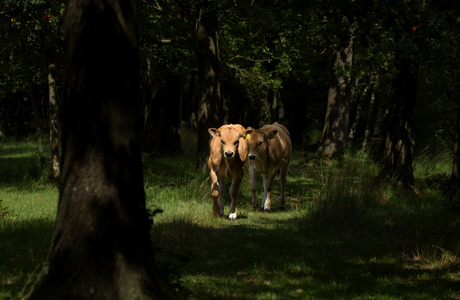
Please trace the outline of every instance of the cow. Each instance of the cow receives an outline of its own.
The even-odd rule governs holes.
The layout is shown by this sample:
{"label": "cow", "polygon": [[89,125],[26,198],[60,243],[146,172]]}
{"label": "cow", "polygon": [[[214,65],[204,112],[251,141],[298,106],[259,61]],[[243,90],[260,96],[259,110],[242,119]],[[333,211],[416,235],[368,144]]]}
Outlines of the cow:
{"label": "cow", "polygon": [[210,144],[210,156],[208,160],[208,166],[210,171],[211,187],[211,194],[213,201],[213,212],[215,216],[223,216],[224,210],[222,199],[224,188],[225,177],[233,179],[230,189],[231,203],[229,213],[229,219],[233,220],[237,218],[236,204],[236,200],[244,173],[244,169],[248,155],[248,147],[246,139],[245,141],[246,130],[242,125],[236,124],[222,125],[219,129],[209,127],[208,131],[213,137]]}
{"label": "cow", "polygon": [[262,211],[270,212],[271,206],[271,200],[270,196],[275,176],[279,172],[281,190],[281,194],[279,200],[279,209],[285,209],[285,199],[284,192],[285,188],[287,171],[291,156],[291,145],[290,134],[286,127],[276,122],[271,125],[265,125],[259,129],[254,129],[248,127],[245,138],[248,142],[249,150],[249,164],[250,186],[252,193],[252,206],[257,209],[258,203],[256,195],[257,179],[261,173],[263,178],[264,194],[261,207]]}

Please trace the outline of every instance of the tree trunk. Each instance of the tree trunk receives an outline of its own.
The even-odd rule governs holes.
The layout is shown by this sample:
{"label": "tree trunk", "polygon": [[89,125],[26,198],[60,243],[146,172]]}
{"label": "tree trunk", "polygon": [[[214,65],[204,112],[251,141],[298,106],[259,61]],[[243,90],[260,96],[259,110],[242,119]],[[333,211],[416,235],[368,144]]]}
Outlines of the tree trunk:
{"label": "tree trunk", "polygon": [[459,139],[460,125],[460,107],[457,107],[457,115],[456,132],[455,136],[454,153],[452,170],[451,177],[451,181],[455,187],[457,187],[460,180],[460,143]]}
{"label": "tree trunk", "polygon": [[196,129],[197,127],[197,74],[196,70],[191,70],[190,72],[189,87],[186,100],[183,104],[183,108],[182,119],[190,126]]}
{"label": "tree trunk", "polygon": [[261,118],[259,122],[259,128],[267,124],[271,124],[275,122],[282,122],[279,119],[280,97],[280,93],[279,89],[274,89],[270,87],[267,92],[266,96],[263,100],[262,109],[262,113]]}
{"label": "tree trunk", "polygon": [[21,46],[20,48],[22,53],[24,64],[25,73],[27,80],[30,92],[32,102],[34,118],[36,126],[36,132],[38,140],[39,159],[40,163],[40,170],[43,170],[45,161],[43,150],[43,144],[42,140],[40,122],[39,117],[39,113],[37,107],[37,101],[33,85],[32,76],[30,73],[30,65],[28,61],[24,43],[22,39],[23,38],[19,38]]}
{"label": "tree trunk", "polygon": [[395,64],[399,74],[392,80],[392,89],[388,111],[385,120],[386,127],[385,140],[385,149],[383,154],[382,165],[379,174],[379,178],[389,180],[408,187],[414,187],[415,181],[413,176],[412,161],[413,145],[412,130],[414,113],[418,84],[418,64],[413,61],[410,56],[399,51],[395,54]]}
{"label": "tree trunk", "polygon": [[26,137],[27,139],[27,129],[25,124],[24,109],[24,105],[23,94],[19,92],[15,92],[14,95],[17,101],[18,107],[17,111],[14,118],[16,123],[16,140],[19,141],[23,141]]}
{"label": "tree trunk", "polygon": [[[323,156],[330,156],[339,149],[343,148],[347,142],[348,138],[349,115],[351,98],[352,96],[350,78],[346,77],[343,75],[335,75],[329,90],[328,103],[323,131],[321,139],[316,154]],[[350,69],[352,65],[353,55],[353,41],[350,37],[348,44],[341,49],[335,51],[335,56],[334,69],[338,68],[344,70]]]}
{"label": "tree trunk", "polygon": [[181,92],[182,76],[169,73],[167,77],[165,91],[163,94],[162,104],[159,113],[159,117],[155,131],[155,152],[161,155],[182,153],[181,142],[181,135],[180,131],[181,127],[182,96]]}
{"label": "tree trunk", "polygon": [[[364,152],[368,152],[370,148],[370,142],[372,130],[372,121],[374,116],[375,106],[376,105],[375,96],[377,86],[375,86],[371,88],[371,97],[368,112],[364,131],[364,135],[363,146],[362,148]],[[378,78],[377,75],[376,78]]]}
{"label": "tree trunk", "polygon": [[141,126],[139,111],[141,99],[139,87],[139,66],[137,46],[137,17],[135,0],[68,0],[64,36],[65,42],[63,120],[63,154],[58,212],[48,257],[33,289],[25,299],[174,299],[154,263],[153,252],[150,239],[148,215],[146,211],[139,135]]}
{"label": "tree trunk", "polygon": [[146,102],[147,112],[145,115],[144,124],[142,132],[142,151],[151,155],[155,155],[155,134],[157,123],[159,116],[159,107],[158,102],[161,101],[161,93],[159,93],[156,86],[155,86],[151,92],[149,97],[147,97]]}
{"label": "tree trunk", "polygon": [[216,13],[213,9],[215,4],[214,1],[206,1],[204,0],[200,2],[197,23],[197,33],[198,45],[200,49],[197,54],[198,58],[198,97],[197,128],[198,132],[197,153],[197,168],[201,167],[201,165],[209,155],[209,144],[210,136],[208,132],[208,128],[215,127],[217,128],[221,126],[221,101],[219,79],[220,74],[218,36],[217,30],[218,24]]}
{"label": "tree trunk", "polygon": [[58,117],[58,106],[56,96],[56,83],[53,75],[55,67],[55,65],[51,63],[48,63],[48,73],[49,95],[49,105],[50,127],[50,141],[51,161],[51,165],[54,177],[57,181],[59,178],[60,171],[59,164],[59,133],[58,126],[59,122]]}

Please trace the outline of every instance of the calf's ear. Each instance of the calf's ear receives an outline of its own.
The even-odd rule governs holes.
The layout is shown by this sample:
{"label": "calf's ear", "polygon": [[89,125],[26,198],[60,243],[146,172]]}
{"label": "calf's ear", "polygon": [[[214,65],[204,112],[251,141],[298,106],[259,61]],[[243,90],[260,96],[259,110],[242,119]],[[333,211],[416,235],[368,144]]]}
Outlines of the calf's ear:
{"label": "calf's ear", "polygon": [[222,159],[222,152],[220,139],[212,139],[210,145],[210,156],[211,162],[214,166],[218,166],[220,163]]}
{"label": "calf's ear", "polygon": [[251,127],[247,127],[249,128],[247,129],[245,135],[241,136],[245,139],[250,139],[250,134],[251,134],[253,133],[253,129]]}
{"label": "calf's ear", "polygon": [[241,161],[243,161],[243,162],[247,159],[248,155],[248,144],[244,137],[245,136],[240,136],[239,140],[238,151],[239,156]]}
{"label": "calf's ear", "polygon": [[272,130],[271,132],[266,134],[265,137],[267,139],[273,139],[275,138],[278,131],[276,130]]}
{"label": "calf's ear", "polygon": [[220,133],[218,129],[214,128],[209,128],[208,131],[209,132],[211,136],[216,137],[220,137]]}

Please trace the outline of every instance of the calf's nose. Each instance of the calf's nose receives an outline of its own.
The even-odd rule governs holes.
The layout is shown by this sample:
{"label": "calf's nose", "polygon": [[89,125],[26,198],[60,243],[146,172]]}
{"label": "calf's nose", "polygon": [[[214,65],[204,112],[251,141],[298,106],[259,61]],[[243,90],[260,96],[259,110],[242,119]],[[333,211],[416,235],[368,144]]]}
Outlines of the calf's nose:
{"label": "calf's nose", "polygon": [[254,160],[256,157],[256,155],[254,154],[249,154],[248,157],[250,160]]}
{"label": "calf's nose", "polygon": [[232,157],[234,152],[228,151],[226,152],[225,153],[225,157]]}

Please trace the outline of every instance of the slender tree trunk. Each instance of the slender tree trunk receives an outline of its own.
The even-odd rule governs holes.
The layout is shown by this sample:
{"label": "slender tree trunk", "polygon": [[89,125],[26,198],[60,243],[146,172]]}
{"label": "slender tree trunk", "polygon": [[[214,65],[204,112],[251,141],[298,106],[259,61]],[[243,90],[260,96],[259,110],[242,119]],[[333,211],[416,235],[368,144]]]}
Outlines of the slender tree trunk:
{"label": "slender tree trunk", "polygon": [[17,141],[21,141],[27,138],[27,129],[25,125],[24,110],[24,106],[23,104],[24,102],[22,93],[18,92],[14,94],[17,101],[18,107],[18,109],[16,113],[14,118],[16,123],[16,139]]}
{"label": "slender tree trunk", "polygon": [[452,182],[456,183],[457,185],[460,180],[460,148],[459,144],[460,144],[459,138],[460,126],[460,107],[457,107],[457,113],[456,132],[455,137],[454,152],[453,163],[451,177]]}
{"label": "slender tree trunk", "polygon": [[275,122],[279,122],[279,109],[280,97],[280,93],[279,89],[274,89],[270,87],[267,91],[266,97],[263,100],[262,114],[261,119],[259,122],[259,128],[267,124],[271,124]]}
{"label": "slender tree trunk", "polygon": [[150,82],[150,59],[147,59],[147,68],[146,73],[144,77],[144,82],[142,90],[143,94],[143,101],[141,111],[143,123],[142,136],[142,151],[150,155],[155,155],[155,135],[156,127],[158,124],[157,120],[158,120],[160,115],[159,111],[161,107],[159,103],[161,100],[162,95],[158,91],[157,86]]}
{"label": "slender tree trunk", "polygon": [[370,142],[372,131],[372,122],[375,109],[376,102],[375,97],[377,86],[375,86],[371,88],[371,97],[366,122],[364,134],[363,148],[362,148],[364,152],[368,152],[370,147]]}
{"label": "slender tree trunk", "polygon": [[[348,78],[343,75],[335,75],[329,90],[328,103],[323,131],[321,139],[316,154],[323,156],[330,156],[339,149],[343,148],[346,144],[348,140],[348,134],[349,118],[350,104],[352,95],[350,78]],[[349,43],[341,49],[335,51],[334,60],[335,58],[334,69],[338,68],[347,70],[351,68],[353,57],[353,41],[350,37]]]}
{"label": "slender tree trunk", "polygon": [[139,85],[139,66],[137,46],[137,25],[136,0],[69,0],[66,5],[64,75],[63,126],[63,154],[58,212],[48,257],[33,289],[25,299],[174,299],[155,265],[149,231],[150,222],[146,211],[139,135],[141,126],[139,111],[141,100]]}
{"label": "slender tree trunk", "polygon": [[159,116],[159,107],[158,103],[161,99],[162,95],[158,91],[156,86],[154,86],[151,91],[150,96],[147,97],[146,102],[147,112],[145,115],[144,124],[142,132],[142,151],[151,155],[155,155],[155,134],[157,123]]}
{"label": "slender tree trunk", "polygon": [[197,24],[197,37],[200,50],[197,54],[198,58],[198,106],[197,121],[198,129],[197,160],[197,168],[201,167],[201,165],[209,155],[209,142],[210,136],[208,132],[208,128],[221,126],[221,102],[219,78],[220,74],[219,61],[218,28],[218,23],[216,13],[213,9],[214,1],[204,1],[200,1]]}
{"label": "slender tree trunk", "polygon": [[460,179],[460,139],[459,135],[460,129],[460,106],[457,104],[457,110],[456,129],[454,146],[453,161],[451,177],[448,190],[444,191],[444,194],[447,199],[446,203],[445,203],[443,211],[445,210],[449,203],[451,203],[459,187]]}
{"label": "slender tree trunk", "polygon": [[353,113],[350,113],[350,123],[349,128],[348,141],[352,143],[354,147],[355,146],[357,142],[357,132],[361,121],[363,105],[367,99],[370,88],[369,86],[366,86],[362,94],[358,95],[357,96],[354,92],[353,98],[355,98],[354,102],[354,108],[352,109]]}
{"label": "slender tree trunk", "polygon": [[197,74],[196,70],[191,70],[190,73],[189,88],[187,94],[187,101],[184,101],[183,110],[183,119],[192,127],[196,129],[197,127],[197,106],[198,108],[197,101]]}
{"label": "slender tree trunk", "polygon": [[51,161],[51,166],[53,171],[53,175],[55,179],[59,179],[60,170],[59,163],[59,133],[58,126],[59,128],[58,111],[59,113],[58,106],[56,96],[56,83],[53,75],[55,67],[55,65],[51,63],[48,63],[48,73],[49,95],[49,104],[50,126],[50,139]]}
{"label": "slender tree trunk", "polygon": [[167,77],[165,91],[163,94],[162,104],[159,110],[159,117],[155,131],[155,152],[161,155],[166,155],[182,153],[181,142],[181,114],[182,96],[181,92],[182,76],[169,73]]}
{"label": "slender tree trunk", "polygon": [[379,174],[379,178],[386,179],[408,187],[414,187],[415,183],[412,166],[413,141],[412,130],[414,113],[418,84],[418,64],[412,60],[410,56],[399,51],[395,54],[395,61],[396,67],[399,73],[392,81],[392,89],[388,111],[385,120],[386,127],[385,142],[385,149],[383,154],[382,165]]}
{"label": "slender tree trunk", "polygon": [[38,140],[39,159],[40,163],[40,170],[43,170],[45,161],[43,150],[43,144],[42,140],[40,122],[39,117],[39,113],[37,107],[37,101],[33,85],[32,76],[30,73],[30,65],[27,56],[24,43],[21,37],[20,40],[21,46],[20,48],[22,53],[24,64],[25,73],[27,80],[30,92],[30,96],[32,101],[33,110],[36,127],[36,132]]}

